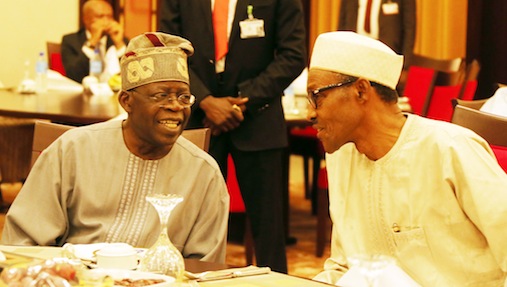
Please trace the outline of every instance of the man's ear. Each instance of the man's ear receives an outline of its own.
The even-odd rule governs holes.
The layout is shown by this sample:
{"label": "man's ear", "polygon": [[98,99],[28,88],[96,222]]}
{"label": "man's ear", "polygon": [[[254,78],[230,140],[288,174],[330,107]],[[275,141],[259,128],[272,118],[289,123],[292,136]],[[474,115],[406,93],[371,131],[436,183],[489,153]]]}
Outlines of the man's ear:
{"label": "man's ear", "polygon": [[369,94],[373,88],[370,83],[369,80],[367,80],[363,78],[359,78],[356,82],[356,88],[358,93],[357,97],[362,100],[366,100],[369,98]]}
{"label": "man's ear", "polygon": [[130,113],[131,111],[131,103],[132,97],[130,93],[130,92],[122,90],[119,95],[118,98],[120,104],[127,113]]}

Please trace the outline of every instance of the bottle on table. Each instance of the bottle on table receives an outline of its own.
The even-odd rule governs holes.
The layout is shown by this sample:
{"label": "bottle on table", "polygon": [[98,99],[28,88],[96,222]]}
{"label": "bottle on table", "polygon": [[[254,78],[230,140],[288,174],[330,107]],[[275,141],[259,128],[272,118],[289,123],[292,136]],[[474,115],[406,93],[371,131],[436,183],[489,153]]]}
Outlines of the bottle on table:
{"label": "bottle on table", "polygon": [[48,63],[44,52],[40,52],[38,56],[38,58],[36,62],[36,92],[39,93],[46,92],[47,90],[48,82],[47,84]]}
{"label": "bottle on table", "polygon": [[90,66],[89,75],[94,77],[98,80],[100,81],[100,79],[102,72],[103,67],[102,66],[102,61],[99,48],[95,48],[93,57],[91,58],[90,59]]}

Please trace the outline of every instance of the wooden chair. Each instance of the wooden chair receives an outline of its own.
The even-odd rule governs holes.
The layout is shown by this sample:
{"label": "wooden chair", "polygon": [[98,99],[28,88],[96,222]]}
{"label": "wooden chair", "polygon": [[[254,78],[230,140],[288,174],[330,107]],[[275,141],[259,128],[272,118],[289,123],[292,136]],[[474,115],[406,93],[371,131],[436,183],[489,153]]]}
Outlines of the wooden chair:
{"label": "wooden chair", "polygon": [[33,141],[32,148],[31,166],[33,166],[35,162],[43,150],[45,149],[53,142],[62,134],[66,131],[75,127],[71,126],[41,121],[36,121],[35,124]]}
{"label": "wooden chair", "polygon": [[[477,86],[477,76],[480,70],[480,66],[477,60],[473,60],[466,68],[465,72],[459,71],[458,74],[459,75],[458,82],[451,82],[447,84],[437,84],[432,88],[433,92],[429,96],[429,104],[426,116],[429,118],[447,121],[451,121],[453,111],[454,107],[451,102],[453,98],[470,101],[473,100]],[[463,73],[464,77],[460,78]]]}
{"label": "wooden chair", "polygon": [[455,98],[453,99],[452,100],[452,105],[454,109],[457,105],[458,105],[471,108],[479,111],[482,106],[487,100],[488,99],[472,100],[466,100]]}
{"label": "wooden chair", "polygon": [[498,116],[460,105],[456,105],[451,122],[468,128],[474,131],[482,137],[492,145],[503,146],[507,147],[507,118]]}
{"label": "wooden chair", "polygon": [[202,149],[207,152],[209,151],[210,140],[211,136],[211,132],[209,128],[199,128],[195,129],[188,129],[183,131],[182,136],[190,141]]}
{"label": "wooden chair", "polygon": [[63,64],[61,56],[61,45],[60,43],[50,42],[46,42],[47,55],[48,65],[49,69],[56,71],[65,76],[66,74]]}
{"label": "wooden chair", "polygon": [[485,139],[490,145],[501,167],[507,172],[507,118],[484,112],[472,108],[459,105],[456,105],[453,113],[452,122],[453,123],[463,126],[472,130]]}
{"label": "wooden chair", "polygon": [[463,76],[464,67],[463,66],[464,61],[460,58],[448,59],[437,59],[419,55],[414,55],[412,64],[409,68],[403,96],[407,97],[413,112],[419,115],[427,116],[435,86],[450,85],[459,83]]}

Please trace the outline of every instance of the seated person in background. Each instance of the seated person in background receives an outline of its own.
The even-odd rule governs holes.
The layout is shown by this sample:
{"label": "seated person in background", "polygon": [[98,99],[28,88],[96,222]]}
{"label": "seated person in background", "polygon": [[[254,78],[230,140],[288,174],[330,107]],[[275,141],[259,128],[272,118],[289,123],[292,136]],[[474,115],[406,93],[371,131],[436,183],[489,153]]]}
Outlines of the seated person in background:
{"label": "seated person in background", "polygon": [[330,212],[333,223],[331,255],[325,263],[325,270],[314,278],[334,284],[350,268],[346,259],[353,255],[384,255],[395,258],[400,268],[422,286],[504,286],[507,272],[507,176],[498,164],[487,142],[472,131],[453,124],[404,113],[398,108],[396,87],[403,64],[403,58],[381,42],[352,32],[332,32],[320,35],[316,41],[310,62],[308,86],[310,104],[307,117],[312,121],[325,150],[329,185]]}
{"label": "seated person in background", "polygon": [[507,117],[507,87],[501,87],[496,90],[495,94],[486,101],[480,109],[480,111],[481,111],[493,114],[500,116]]}
{"label": "seated person in background", "polygon": [[186,57],[194,52],[190,42],[182,38],[162,33],[147,33],[133,38],[121,62],[122,76],[122,90],[119,95],[119,102],[129,115],[127,119],[94,124],[69,130],[42,152],[6,216],[2,239],[2,244],[21,245],[61,246],[67,243],[83,244],[103,242],[124,242],[137,247],[150,247],[159,236],[159,221],[156,211],[145,199],[146,195],[159,191],[181,195],[185,198],[173,211],[168,223],[168,233],[171,240],[186,258],[191,257],[207,261],[224,262],[225,258],[229,202],[227,187],[217,163],[211,156],[180,135],[188,121],[194,99],[190,92]]}
{"label": "seated person in background", "polygon": [[67,77],[81,83],[84,77],[89,75],[90,60],[94,55],[96,48],[99,49],[103,62],[103,72],[99,80],[107,82],[110,77],[120,72],[119,59],[125,52],[127,40],[124,36],[123,28],[118,22],[113,19],[113,10],[110,4],[104,0],[87,0],[82,7],[82,13],[84,28],[75,33],[70,34],[63,36],[61,46],[62,61]]}

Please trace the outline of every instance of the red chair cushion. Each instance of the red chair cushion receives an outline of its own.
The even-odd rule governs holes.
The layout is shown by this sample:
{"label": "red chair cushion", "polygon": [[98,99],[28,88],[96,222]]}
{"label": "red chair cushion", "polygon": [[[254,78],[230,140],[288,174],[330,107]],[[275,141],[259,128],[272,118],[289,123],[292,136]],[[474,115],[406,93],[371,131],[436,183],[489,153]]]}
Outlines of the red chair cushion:
{"label": "red chair cushion", "polygon": [[[458,97],[462,85],[456,85],[454,86],[435,86],[431,100],[428,110],[427,117],[430,118],[450,122],[452,117],[453,109],[452,103],[452,99]],[[476,89],[477,85],[477,81],[469,81],[466,85],[464,93],[462,97],[463,100],[472,100],[474,96]]]}
{"label": "red chair cushion", "polygon": [[61,57],[61,54],[57,53],[52,53],[50,56],[50,60],[49,67],[50,69],[56,71],[65,76],[66,74]]}
{"label": "red chair cushion", "polygon": [[496,157],[499,164],[506,173],[507,173],[507,147],[491,145],[491,147]]}
{"label": "red chair cushion", "polygon": [[234,163],[230,154],[228,158],[227,180],[226,182],[230,197],[230,213],[245,213],[245,208],[240,189],[237,181],[235,168]]}
{"label": "red chair cushion", "polygon": [[432,79],[434,75],[435,71],[431,69],[415,66],[411,66],[409,69],[403,95],[409,99],[409,103],[412,109],[413,113],[421,115],[426,97],[430,87]]}

